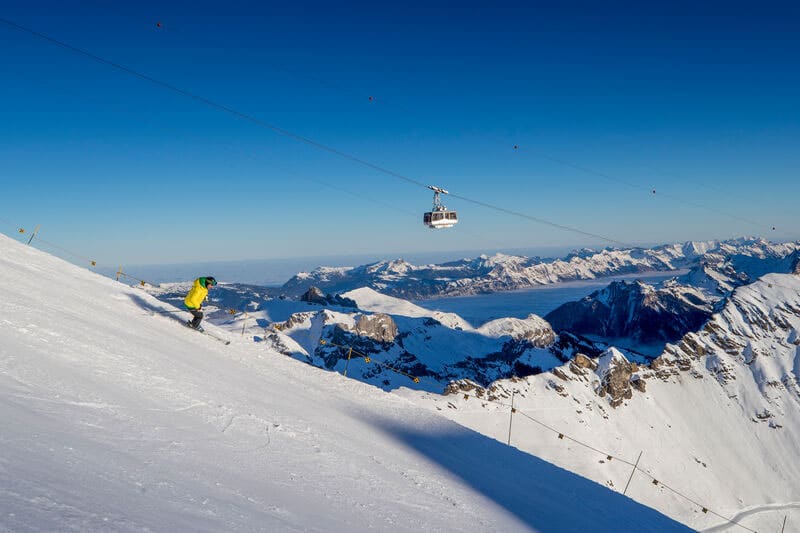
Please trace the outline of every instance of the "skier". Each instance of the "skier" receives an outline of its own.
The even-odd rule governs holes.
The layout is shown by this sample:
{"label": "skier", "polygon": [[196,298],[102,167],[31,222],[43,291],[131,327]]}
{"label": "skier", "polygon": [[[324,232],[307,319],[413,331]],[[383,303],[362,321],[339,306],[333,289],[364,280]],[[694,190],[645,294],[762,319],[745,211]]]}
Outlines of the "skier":
{"label": "skier", "polygon": [[217,282],[214,277],[209,276],[196,278],[191,289],[184,300],[184,304],[194,318],[186,323],[187,326],[202,331],[204,330],[200,325],[204,315],[201,311],[202,305],[208,298],[209,288],[215,286]]}

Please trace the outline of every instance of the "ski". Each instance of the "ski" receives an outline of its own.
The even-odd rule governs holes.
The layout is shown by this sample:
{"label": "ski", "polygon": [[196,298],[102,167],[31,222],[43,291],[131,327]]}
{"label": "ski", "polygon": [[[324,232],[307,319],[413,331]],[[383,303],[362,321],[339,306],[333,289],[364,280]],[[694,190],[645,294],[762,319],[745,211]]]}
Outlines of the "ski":
{"label": "ski", "polygon": [[188,323],[184,323],[184,326],[192,330],[205,335],[222,343],[225,345],[229,345],[231,340],[224,339],[202,329],[198,329],[194,328]]}
{"label": "ski", "polygon": [[152,316],[165,316],[180,323],[189,329],[201,333],[226,345],[230,345],[230,340],[218,336],[203,329],[196,329],[190,326],[190,323],[183,320],[173,313],[182,312],[179,310],[162,310],[150,309],[148,313]]}

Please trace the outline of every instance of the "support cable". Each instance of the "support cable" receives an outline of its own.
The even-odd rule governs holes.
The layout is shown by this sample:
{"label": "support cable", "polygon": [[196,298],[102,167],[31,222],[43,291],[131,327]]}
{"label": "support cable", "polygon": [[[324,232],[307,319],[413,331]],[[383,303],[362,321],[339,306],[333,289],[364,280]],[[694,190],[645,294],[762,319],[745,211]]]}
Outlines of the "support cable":
{"label": "support cable", "polygon": [[[287,137],[371,169],[375,171],[420,187],[428,189],[428,184],[381,166],[359,157],[283,128],[238,110],[228,105],[220,103],[116,62],[105,58],[91,52],[4,18],[0,17],[1,22],[11,27],[49,42],[60,47],[158,86],[172,92],[194,100],[200,103],[270,130]],[[621,241],[568,226],[556,223],[508,209],[501,208],[492,204],[450,194],[455,197],[481,206],[542,224],[602,240],[607,242],[629,246]]]}

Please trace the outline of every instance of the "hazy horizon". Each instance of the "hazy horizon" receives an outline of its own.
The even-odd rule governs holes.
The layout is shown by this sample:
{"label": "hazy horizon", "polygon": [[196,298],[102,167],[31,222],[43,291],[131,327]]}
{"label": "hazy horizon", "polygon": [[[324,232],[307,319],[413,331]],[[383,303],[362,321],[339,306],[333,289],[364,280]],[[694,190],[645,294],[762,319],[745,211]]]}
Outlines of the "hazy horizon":
{"label": "hazy horizon", "polygon": [[[454,261],[499,253],[503,253],[548,259],[560,258],[578,248],[570,246],[555,246],[551,247],[527,248],[508,250],[492,250],[484,251],[476,250],[417,252],[393,252],[369,254],[346,254],[300,257],[249,259],[226,261],[202,261],[181,263],[145,264],[123,266],[123,271],[152,283],[160,283],[190,280],[202,275],[212,275],[222,282],[240,283],[269,286],[280,286],[297,273],[309,271],[321,266],[338,267],[358,266],[384,260],[402,259],[417,265]],[[115,277],[118,268],[106,267],[98,267],[98,272],[109,277]]]}

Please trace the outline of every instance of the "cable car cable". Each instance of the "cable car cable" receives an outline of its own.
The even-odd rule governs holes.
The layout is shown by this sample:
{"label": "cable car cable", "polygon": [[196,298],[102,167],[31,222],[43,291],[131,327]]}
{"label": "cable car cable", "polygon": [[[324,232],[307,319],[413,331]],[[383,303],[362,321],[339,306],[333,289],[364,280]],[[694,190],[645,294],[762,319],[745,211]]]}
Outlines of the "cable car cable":
{"label": "cable car cable", "polygon": [[638,248],[638,246],[621,241],[568,226],[555,223],[550,221],[501,207],[496,205],[481,201],[472,199],[452,193],[449,195],[464,201],[526,219],[560,229],[569,231],[615,244],[630,248]]}
{"label": "cable car cable", "polygon": [[[176,86],[126,66],[32,29],[18,24],[0,16],[1,22],[18,30],[32,35],[63,48],[91,59],[161,87],[170,91],[192,99],[203,104],[269,129],[277,133],[359,164],[376,171],[421,187],[428,188],[427,184],[373,163],[361,158],[285,129],[233,108]],[[451,194],[451,196],[482,206],[529,220],[576,233],[600,239],[604,241],[634,247],[621,241],[528,215],[462,196]]]}
{"label": "cable car cable", "polygon": [[[662,192],[656,192],[656,188],[639,185],[607,173],[538,152],[530,152],[536,156],[569,167],[641,190],[695,208],[707,211],[741,221],[763,230],[763,224],[744,217],[698,203],[686,200],[676,195]],[[271,62],[270,67],[290,74],[296,77],[309,79],[325,87],[344,93],[356,94],[355,92],[340,85],[319,77],[303,73]],[[165,25],[158,21],[155,26],[161,31],[166,31],[178,33],[188,40],[195,39],[174,25]],[[404,107],[369,95],[369,101],[383,103],[398,108],[406,113],[413,112]],[[779,232],[794,239],[796,235],[784,231]],[[507,144],[491,138],[496,143],[507,147]],[[129,15],[132,19],[139,21],[141,17]],[[519,150],[519,145],[514,145],[515,150]],[[777,229],[772,225],[772,232]],[[207,35],[204,40],[208,41]],[[404,179],[406,177],[396,176]],[[706,187],[711,190],[714,188]]]}
{"label": "cable car cable", "polygon": [[[676,195],[662,192],[654,188],[649,188],[597,170],[534,151],[529,151],[535,156],[590,174],[623,184],[629,187],[649,192],[654,195],[664,197],[679,203],[696,208],[705,210],[750,224],[763,230],[765,225],[756,221],[702,204],[690,201],[682,198]],[[781,231],[784,235],[796,237],[796,235]],[[776,229],[772,227],[773,232]]]}
{"label": "cable car cable", "polygon": [[[664,198],[698,209],[704,210],[749,224],[763,230],[765,225],[747,218],[702,204],[686,200],[677,195],[662,192],[653,187],[642,186],[604,172],[600,171],[541,153],[535,152],[529,152],[538,157],[543,158],[574,169],[620,183],[635,189],[639,189]],[[324,86],[341,92],[356,93],[338,84],[322,78],[304,73],[272,63],[269,66],[297,77],[304,78],[314,81]],[[378,102],[398,108],[406,113],[413,112],[404,107],[369,95],[369,102]],[[189,39],[193,38],[174,26],[166,26],[159,22],[155,25],[162,31],[166,28],[170,31],[178,33]],[[796,235],[783,231],[779,232],[794,239]],[[493,139],[497,143],[507,147],[506,143]],[[515,150],[519,150],[519,145],[514,145]],[[777,229],[772,225],[772,232]],[[713,188],[705,186],[712,191]],[[396,176],[404,179],[406,177]]]}

